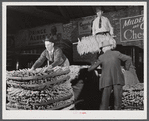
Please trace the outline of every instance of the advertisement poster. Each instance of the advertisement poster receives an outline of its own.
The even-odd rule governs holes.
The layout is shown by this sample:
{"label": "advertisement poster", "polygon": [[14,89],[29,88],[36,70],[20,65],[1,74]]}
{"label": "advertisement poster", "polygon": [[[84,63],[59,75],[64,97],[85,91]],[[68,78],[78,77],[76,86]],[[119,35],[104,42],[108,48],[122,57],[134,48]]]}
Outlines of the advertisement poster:
{"label": "advertisement poster", "polygon": [[120,34],[121,42],[128,42],[132,41],[143,40],[143,38],[144,34],[143,36],[144,31],[143,33],[144,25],[144,19],[143,15],[138,15],[140,16],[129,17],[120,19]]}
{"label": "advertisement poster", "polygon": [[87,34],[91,34],[91,29],[93,18],[94,17],[87,17],[85,18],[84,18],[78,22],[79,35]]}
{"label": "advertisement poster", "polygon": [[57,30],[57,33],[63,33],[63,29],[62,24],[55,24],[51,25],[47,25],[43,26],[30,29],[24,30],[19,31],[16,36],[16,45],[14,46],[19,47],[27,46],[30,45],[28,46],[38,45],[42,45],[43,43],[43,41],[46,36],[50,36],[51,32],[51,28],[52,26],[56,26]]}

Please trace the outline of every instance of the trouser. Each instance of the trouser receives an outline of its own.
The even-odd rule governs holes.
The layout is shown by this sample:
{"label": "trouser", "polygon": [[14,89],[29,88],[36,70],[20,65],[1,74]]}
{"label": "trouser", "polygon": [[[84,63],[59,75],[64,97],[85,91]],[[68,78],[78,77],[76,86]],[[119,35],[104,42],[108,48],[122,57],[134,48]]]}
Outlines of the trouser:
{"label": "trouser", "polygon": [[114,99],[114,110],[121,110],[122,98],[122,85],[112,85],[114,86],[110,86],[103,88],[102,93],[102,97],[100,105],[100,110],[108,110],[110,98],[111,92],[113,87]]}
{"label": "trouser", "polygon": [[80,95],[84,85],[83,80],[80,79],[79,81],[78,79],[76,84],[72,84],[73,92],[74,90],[74,94],[75,100],[74,98],[75,101],[78,100],[78,99]]}

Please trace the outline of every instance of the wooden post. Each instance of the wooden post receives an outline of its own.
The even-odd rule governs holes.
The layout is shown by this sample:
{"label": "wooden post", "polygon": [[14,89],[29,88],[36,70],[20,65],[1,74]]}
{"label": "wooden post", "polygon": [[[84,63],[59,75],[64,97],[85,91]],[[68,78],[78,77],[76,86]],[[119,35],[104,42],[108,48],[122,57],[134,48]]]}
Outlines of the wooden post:
{"label": "wooden post", "polygon": [[135,60],[135,47],[133,47],[132,52],[132,56],[133,64],[136,65]]}

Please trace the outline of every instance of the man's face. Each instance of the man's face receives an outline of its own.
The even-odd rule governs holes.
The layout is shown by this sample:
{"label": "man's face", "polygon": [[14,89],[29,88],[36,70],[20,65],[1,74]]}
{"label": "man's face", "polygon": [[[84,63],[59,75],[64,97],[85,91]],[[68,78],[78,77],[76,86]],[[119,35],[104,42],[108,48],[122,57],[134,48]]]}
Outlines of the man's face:
{"label": "man's face", "polygon": [[48,51],[51,51],[53,49],[54,43],[47,41],[45,41],[45,46]]}
{"label": "man's face", "polygon": [[101,17],[99,16],[101,16],[103,12],[100,10],[96,12],[97,16]]}

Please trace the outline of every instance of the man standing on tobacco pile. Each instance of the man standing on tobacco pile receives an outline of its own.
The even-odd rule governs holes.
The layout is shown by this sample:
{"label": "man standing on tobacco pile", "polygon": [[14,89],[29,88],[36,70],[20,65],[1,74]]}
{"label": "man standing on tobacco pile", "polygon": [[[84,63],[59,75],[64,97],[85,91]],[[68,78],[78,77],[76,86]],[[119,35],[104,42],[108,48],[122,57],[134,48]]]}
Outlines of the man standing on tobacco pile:
{"label": "man standing on tobacco pile", "polygon": [[97,16],[93,22],[92,29],[92,35],[96,35],[100,34],[102,35],[111,34],[109,35],[114,36],[113,33],[113,28],[110,23],[109,19],[106,17],[102,16],[103,12],[103,7],[96,7],[96,12]]}
{"label": "man standing on tobacco pile", "polygon": [[[110,41],[111,45],[112,43],[112,48],[110,49],[114,49],[116,46],[116,42],[114,38],[112,37],[116,37],[114,35],[112,24],[111,26],[109,19],[101,14],[103,14],[103,7],[97,7],[95,8],[97,16],[93,22],[92,27],[92,35],[95,36],[96,40],[98,44],[99,48],[102,47],[102,42],[105,41]],[[101,51],[99,50],[99,52],[103,52]]]}
{"label": "man standing on tobacco pile", "polygon": [[108,110],[110,97],[111,93],[112,89],[114,93],[114,108],[115,110],[119,110],[121,109],[122,99],[122,87],[125,85],[124,76],[121,69],[121,61],[124,61],[125,63],[125,69],[128,71],[132,61],[130,57],[121,53],[117,51],[111,51],[112,45],[109,41],[103,41],[102,48],[104,54],[100,55],[98,58],[97,62],[96,62],[87,70],[90,71],[94,70],[100,65],[101,65],[102,71],[101,76],[99,82],[99,90],[103,91],[102,92],[102,96],[100,107],[99,109],[102,110]]}

